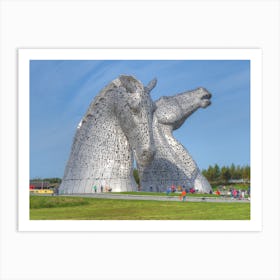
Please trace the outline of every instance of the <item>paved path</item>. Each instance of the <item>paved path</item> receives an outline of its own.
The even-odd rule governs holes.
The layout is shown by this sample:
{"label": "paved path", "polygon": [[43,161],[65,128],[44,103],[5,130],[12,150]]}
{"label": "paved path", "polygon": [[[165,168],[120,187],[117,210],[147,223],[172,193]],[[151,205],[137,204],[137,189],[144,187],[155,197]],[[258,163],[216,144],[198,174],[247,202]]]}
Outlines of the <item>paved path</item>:
{"label": "paved path", "polygon": [[[87,197],[105,199],[117,199],[136,200],[143,200],[164,201],[180,201],[178,196],[166,196],[144,195],[139,195],[121,194],[101,193],[97,193],[95,194],[83,194],[65,195],[62,196],[70,196]],[[209,197],[205,198],[199,197],[193,197],[187,196],[186,201],[187,203],[188,201],[195,202],[210,202],[231,203],[247,203],[251,202],[246,199],[242,200],[237,200],[226,197],[213,198]]]}

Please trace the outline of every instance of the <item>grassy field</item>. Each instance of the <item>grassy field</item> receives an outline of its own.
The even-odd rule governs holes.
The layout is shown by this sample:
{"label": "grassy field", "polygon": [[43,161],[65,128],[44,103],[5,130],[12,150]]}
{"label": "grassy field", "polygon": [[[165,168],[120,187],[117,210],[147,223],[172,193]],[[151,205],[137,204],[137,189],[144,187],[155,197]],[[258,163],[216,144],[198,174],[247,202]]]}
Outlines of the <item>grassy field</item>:
{"label": "grassy field", "polygon": [[213,203],[191,202],[148,201],[134,200],[100,199],[92,198],[69,197],[35,196],[30,196],[30,219],[33,220],[250,220],[250,203]]}

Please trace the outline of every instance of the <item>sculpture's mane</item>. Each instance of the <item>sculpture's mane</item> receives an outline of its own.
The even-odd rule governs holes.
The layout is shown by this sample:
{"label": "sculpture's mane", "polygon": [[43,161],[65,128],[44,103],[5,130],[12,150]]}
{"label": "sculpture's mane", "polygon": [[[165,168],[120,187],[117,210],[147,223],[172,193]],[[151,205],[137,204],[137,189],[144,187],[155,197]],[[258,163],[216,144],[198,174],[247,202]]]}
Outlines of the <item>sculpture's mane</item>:
{"label": "sculpture's mane", "polygon": [[112,91],[116,91],[121,87],[123,87],[127,92],[127,88],[123,85],[121,80],[122,78],[133,81],[139,83],[139,82],[136,78],[132,76],[120,75],[120,76],[111,82],[100,91],[95,97],[88,108],[88,109],[82,120],[80,122],[78,126],[79,129],[85,122],[86,122],[88,118],[93,116],[95,112],[96,109],[102,101],[106,100],[108,92]]}
{"label": "sculpture's mane", "polygon": [[93,116],[95,112],[95,109],[98,108],[98,107],[102,100],[105,100],[108,92],[113,90],[117,90],[118,87],[117,86],[115,82],[118,79],[116,79],[103,88],[95,97],[88,108],[83,118],[80,122],[77,128],[79,129],[88,119],[89,118]]}
{"label": "sculpture's mane", "polygon": [[91,109],[97,105],[98,105],[101,100],[104,99],[109,91],[117,90],[122,86],[127,92],[127,89],[123,86],[121,81],[122,77],[126,77],[126,78],[134,81],[138,83],[140,82],[136,79],[136,78],[132,76],[120,75],[120,76],[111,82],[100,91],[97,95],[92,102],[89,107],[89,109]]}
{"label": "sculpture's mane", "polygon": [[91,107],[98,105],[99,101],[100,101],[105,98],[106,98],[106,96],[108,92],[113,90],[117,90],[118,87],[117,86],[114,82],[115,80],[114,81],[110,83],[101,90],[96,96],[90,105],[89,108],[93,108]]}

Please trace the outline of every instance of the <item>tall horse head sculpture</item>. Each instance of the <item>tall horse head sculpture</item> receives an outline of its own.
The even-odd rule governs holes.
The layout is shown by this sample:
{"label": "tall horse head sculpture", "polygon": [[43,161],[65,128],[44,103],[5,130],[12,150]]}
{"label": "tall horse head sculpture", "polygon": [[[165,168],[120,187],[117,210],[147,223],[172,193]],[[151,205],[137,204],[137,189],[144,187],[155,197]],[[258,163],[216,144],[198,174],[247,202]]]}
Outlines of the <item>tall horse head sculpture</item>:
{"label": "tall horse head sculpture", "polygon": [[60,193],[92,193],[94,184],[98,190],[107,186],[114,191],[135,191],[137,187],[133,175],[133,151],[139,165],[143,167],[147,165],[152,161],[155,151],[152,133],[152,125],[153,103],[149,94],[153,87],[155,82],[150,83],[146,88],[142,83],[132,76],[121,75],[104,88],[94,99],[83,118],[79,124],[75,135],[69,159],[65,169],[64,177],[60,187]]}
{"label": "tall horse head sculpture", "polygon": [[210,99],[212,95],[204,88],[201,87],[194,90],[188,91],[178,94],[174,96],[166,97],[161,97],[156,103],[157,111],[156,109],[155,115],[159,123],[165,124],[170,126],[174,130],[178,129],[185,121],[190,115],[200,108],[204,108],[208,107],[211,103]]}
{"label": "tall horse head sculpture", "polygon": [[197,165],[186,148],[173,137],[173,131],[179,128],[191,114],[200,108],[205,108],[211,104],[210,100],[211,95],[205,88],[198,88],[198,89],[181,93],[170,97],[161,97],[156,103],[156,108],[153,119],[153,130],[156,152],[154,159],[150,165],[146,167],[138,166],[142,189],[147,191],[150,190],[150,186],[156,186],[156,190],[163,191],[169,186],[173,184],[182,186],[184,185],[188,188],[193,187],[202,192],[207,192],[211,190],[211,186],[201,173]]}

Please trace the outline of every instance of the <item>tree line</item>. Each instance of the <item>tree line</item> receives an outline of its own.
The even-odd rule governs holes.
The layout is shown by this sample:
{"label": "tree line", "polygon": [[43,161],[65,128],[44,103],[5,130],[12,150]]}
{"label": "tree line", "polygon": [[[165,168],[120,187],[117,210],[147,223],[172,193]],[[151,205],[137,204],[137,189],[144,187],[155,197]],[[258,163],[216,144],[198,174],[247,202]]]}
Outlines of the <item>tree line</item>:
{"label": "tree line", "polygon": [[229,166],[221,166],[221,167],[216,164],[214,166],[210,165],[207,169],[202,170],[202,173],[207,179],[210,183],[215,182],[219,182],[226,183],[230,181],[228,180],[243,180],[246,182],[250,181],[250,166],[248,165],[243,166],[232,164]]}
{"label": "tree line", "polygon": [[30,180],[30,184],[38,182],[48,182],[50,185],[55,184],[60,184],[62,180],[62,179],[57,177],[51,178],[42,178],[36,177],[38,178],[34,178]]}

